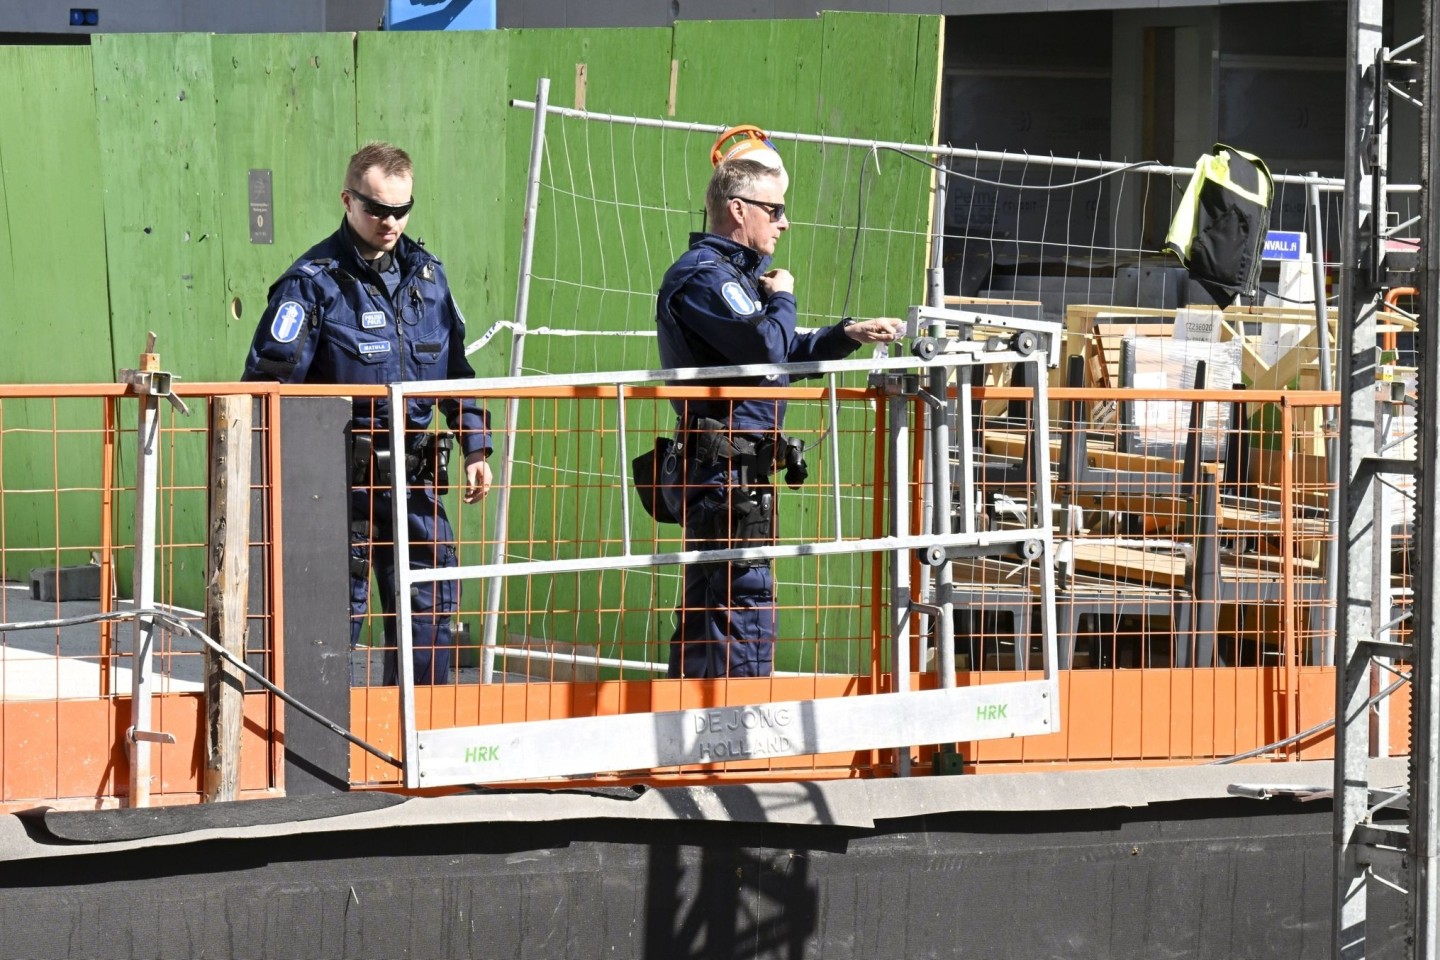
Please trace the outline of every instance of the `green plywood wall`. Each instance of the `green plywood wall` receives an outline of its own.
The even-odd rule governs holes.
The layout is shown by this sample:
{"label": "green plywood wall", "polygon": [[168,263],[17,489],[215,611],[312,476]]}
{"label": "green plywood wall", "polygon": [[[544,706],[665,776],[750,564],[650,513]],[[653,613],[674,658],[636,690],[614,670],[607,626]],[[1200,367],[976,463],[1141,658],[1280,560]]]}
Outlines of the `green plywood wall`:
{"label": "green plywood wall", "polygon": [[103,209],[97,204],[101,174],[89,50],[73,47],[0,47],[0,214],[0,287],[8,346],[0,355],[0,378],[7,382],[104,382],[112,379]]}
{"label": "green plywood wall", "polygon": [[[194,376],[219,380],[238,379],[256,324],[264,310],[268,287],[302,252],[338,227],[341,207],[339,198],[345,165],[357,146],[355,117],[356,75],[354,42],[347,34],[305,34],[268,36],[216,36],[211,39],[211,60],[215,82],[215,149],[218,159],[217,200],[220,228],[217,238],[223,257],[222,308],[207,318],[216,325],[216,351]],[[250,242],[247,177],[253,168],[272,171],[273,244]]]}
{"label": "green plywood wall", "polygon": [[[416,163],[416,207],[407,229],[443,261],[450,284],[467,322],[467,335],[472,341],[497,320],[511,317],[514,297],[509,265],[517,256],[505,233],[503,212],[514,189],[505,166],[505,74],[509,38],[504,32],[414,32],[361,34],[358,39],[356,113],[360,142],[383,138],[404,146]],[[473,357],[477,375],[503,374],[505,362],[494,349]]]}
{"label": "green plywood wall", "polygon": [[[584,66],[584,108],[593,112],[642,117],[665,117],[673,42],[669,28],[601,30],[520,30],[512,32],[509,97],[533,102],[540,77],[550,78],[550,104],[574,108],[581,93],[578,67]],[[612,314],[605,290],[634,287],[633,275],[663,270],[676,239],[662,219],[621,219],[612,208],[597,208],[581,217],[571,198],[552,190],[541,194],[540,228],[565,237],[563,245],[537,243],[537,252],[549,248],[550,257],[538,252],[535,268],[540,274],[579,271],[578,257],[585,255],[596,261],[609,251],[604,289],[583,290],[541,285],[532,288],[531,326],[549,325],[588,330],[624,328],[604,319]],[[655,175],[655,159],[629,150],[626,127],[594,126],[588,141],[581,139],[581,125],[552,118],[547,122],[547,166],[563,167],[568,159],[584,160],[586,183],[616,184],[625,191]],[[531,339],[526,349],[527,370],[627,369],[654,365],[652,343],[624,338]],[[524,182],[529,166],[534,111],[513,109],[507,143],[509,179],[520,192],[508,211],[510,235],[518,241],[522,228]],[[650,251],[648,258],[634,244],[643,229]],[[629,269],[633,276],[622,278],[617,271]]]}
{"label": "green plywood wall", "polygon": [[[655,131],[552,117],[549,121],[529,325],[635,333],[653,329],[654,291],[665,268],[685,247],[688,231],[697,228],[713,135]],[[671,35],[676,74],[675,118],[711,124],[751,122],[778,129],[925,143],[933,139],[939,32],[937,19],[827,15],[816,21],[677,24]],[[530,449],[534,470],[521,464],[512,532],[525,556],[548,558],[578,542],[618,541],[623,463],[613,436],[614,405],[589,405],[581,413],[539,408],[520,427],[563,429]],[[841,313],[854,236],[854,186],[863,151],[783,144],[792,177],[790,203],[801,212],[776,259],[799,277],[801,304],[813,323],[830,322]],[[886,212],[885,226],[910,231],[907,239],[886,228],[861,238],[851,312],[899,314],[920,295],[927,218],[929,169],[896,158],[866,184],[867,205]],[[623,591],[622,609],[640,611],[598,628],[580,615],[535,613],[517,632],[559,640],[623,640],[623,648],[603,652],[648,659],[668,635],[676,585],[675,570],[557,579],[536,588],[556,612],[595,609],[597,592],[607,593],[607,607]],[[803,625],[787,614],[781,635],[852,638],[869,633],[854,615],[869,561],[846,559],[815,564],[788,561],[776,566],[779,578],[834,584],[802,598],[789,586],[784,601],[827,611]],[[535,372],[645,368],[658,363],[653,339],[622,336],[561,338],[533,336],[527,340],[525,369]],[[655,55],[630,62],[631,83],[607,99],[599,93],[607,62],[587,62],[587,109],[620,115],[664,116],[669,100],[669,66],[658,43]],[[545,63],[526,72],[512,43],[511,68],[517,96],[532,99],[530,72],[552,76],[551,103],[573,103],[576,54],[559,43],[544,48]],[[784,497],[782,534],[813,536],[828,526],[829,508],[815,485]],[[628,412],[633,446],[669,429],[664,405],[632,404]],[[852,665],[859,644],[840,642],[833,654],[812,643],[804,654],[807,664]],[[631,537],[660,549],[674,549],[673,527],[659,533],[642,517],[632,522]],[[865,449],[847,441],[845,475],[856,480],[869,465]],[[512,124],[512,170],[528,157],[528,132]],[[846,516],[847,530],[868,530],[870,518],[860,497]],[[923,79],[925,96],[890,90],[892,76]],[[802,429],[819,427],[819,410],[796,407],[789,421]],[[606,491],[575,489],[572,479],[596,474],[607,479]],[[800,656],[792,647],[781,658],[794,667]],[[636,47],[648,31],[628,31]]]}
{"label": "green plywood wall", "polygon": [[[12,381],[111,380],[155,330],[165,366],[192,381],[235,378],[272,280],[302,251],[335,228],[342,164],[357,144],[378,137],[404,145],[416,159],[418,207],[409,227],[444,260],[473,338],[513,313],[533,112],[510,108],[510,98],[533,99],[537,77],[551,77],[551,103],[573,106],[582,90],[589,111],[689,120],[924,143],[933,138],[941,20],[931,17],[826,14],[811,21],[681,22],[675,28],[263,36],[145,35],[99,36],[92,47],[0,49],[0,208],[10,229],[0,236],[0,317],[20,335],[0,366]],[[649,326],[657,278],[698,227],[710,135],[659,134],[659,148],[627,128],[610,126],[603,141],[567,144],[569,155],[585,158],[587,177],[618,185],[620,203],[583,221],[562,195],[543,195],[539,222],[558,240],[536,267],[556,276],[606,258],[604,283],[586,291],[536,285],[530,322],[602,331]],[[837,156],[791,145],[786,160],[797,174],[789,197],[800,221],[783,243],[781,262],[800,277],[802,310],[815,322],[838,314],[849,287],[852,313],[896,313],[918,298],[923,270],[922,245],[861,235],[856,278],[847,273],[857,211]],[[616,536],[615,498],[573,490],[560,499],[537,482],[511,526],[535,541]],[[649,367],[656,363],[653,339],[608,337],[530,339],[526,369],[555,371]],[[560,463],[615,479],[623,475],[610,405],[573,424],[555,406],[526,413],[524,426],[567,426],[573,434],[546,439]],[[559,609],[594,609],[601,594],[632,609],[664,608],[673,598],[673,581],[631,573],[557,582],[550,596]],[[882,156],[880,173],[866,184],[868,209],[904,208],[892,216],[921,231],[928,214],[925,170]],[[562,639],[664,639],[670,628],[663,612],[649,622],[604,622],[577,614],[514,627]],[[275,243],[249,243],[246,177],[252,167],[273,171]],[[67,251],[65,285],[22,286],[30,260],[10,246],[21,235]],[[204,498],[184,494],[164,521],[172,538],[198,543]],[[786,500],[786,531],[823,529],[827,513],[811,494]],[[503,331],[470,359],[481,376],[509,371],[511,336]],[[180,438],[169,453],[177,484],[202,476],[203,450]],[[668,412],[653,405],[628,409],[632,434],[661,429]],[[582,127],[551,119],[551,161]],[[646,200],[660,179],[679,209],[667,215],[647,209]],[[464,536],[480,537],[482,511],[471,508],[461,522]],[[13,131],[43,127],[43,142],[18,148]],[[30,414],[13,402],[3,409],[7,426]],[[814,411],[798,410],[791,424],[818,425]],[[50,526],[40,522],[26,537],[54,540]],[[187,578],[199,568],[198,557],[182,559]],[[11,518],[9,544],[25,526]],[[174,598],[186,603],[187,585],[176,584]],[[60,414],[96,421],[93,410]]]}
{"label": "green plywood wall", "polygon": [[[90,52],[84,48],[0,47],[0,218],[0,314],[6,334],[6,349],[0,353],[0,378],[7,382],[109,382],[112,378],[103,212],[99,202],[101,168],[96,130]],[[0,492],[0,546],[5,556],[3,576],[25,578],[30,567],[84,561],[99,542],[100,443],[94,435],[72,431],[100,422],[99,400],[7,400],[0,404],[0,462],[5,482]],[[47,548],[69,548],[56,553],[29,553]]]}
{"label": "green plywood wall", "polygon": [[111,327],[118,364],[128,366],[144,346],[147,331],[155,331],[166,367],[191,379],[203,379],[231,366],[224,363],[226,310],[219,196],[221,183],[215,135],[216,95],[209,34],[137,34],[97,36],[93,42],[96,118],[100,142],[106,245],[111,298]]}
{"label": "green plywood wall", "polygon": [[[469,311],[472,331],[511,314],[532,114],[508,107],[509,97],[532,98],[537,77],[550,75],[552,103],[574,103],[577,65],[585,64],[586,107],[593,110],[660,118],[669,107],[671,60],[677,61],[674,117],[712,123],[757,122],[777,128],[917,141],[932,137],[939,34],[939,18],[828,13],[814,21],[680,22],[674,29],[517,31],[294,36],[100,35],[91,48],[6,48],[0,61],[7,131],[46,128],[45,138],[9,137],[0,147],[9,235],[0,239],[0,271],[15,269],[10,235],[67,249],[67,284],[32,294],[11,275],[3,310],[14,329],[33,313],[63,313],[67,329],[87,344],[82,356],[49,350],[44,337],[23,338],[1,363],[10,379],[32,381],[108,379],[138,351],[145,331],[156,330],[168,366],[194,380],[232,376],[269,283],[290,260],[337,222],[337,171],[353,146],[373,137],[392,137],[416,154],[422,204],[411,227],[443,256]],[[254,166],[274,171],[275,244],[249,243],[244,174]],[[683,247],[685,229],[669,229],[648,239],[647,263],[663,263]],[[699,190],[709,169],[705,153],[677,140]],[[503,369],[502,338],[475,357],[487,373]],[[605,353],[575,361],[610,363]],[[815,186],[796,182],[797,198]]]}

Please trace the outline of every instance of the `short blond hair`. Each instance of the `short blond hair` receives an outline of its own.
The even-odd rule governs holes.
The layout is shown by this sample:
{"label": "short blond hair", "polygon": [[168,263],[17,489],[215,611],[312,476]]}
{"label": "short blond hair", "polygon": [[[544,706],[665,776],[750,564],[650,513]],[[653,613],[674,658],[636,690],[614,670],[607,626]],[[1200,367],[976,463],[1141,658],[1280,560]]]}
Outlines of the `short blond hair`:
{"label": "short blond hair", "polygon": [[413,179],[413,167],[411,159],[404,150],[392,144],[381,141],[374,141],[367,144],[351,156],[345,176],[344,190],[357,187],[371,168],[379,168],[383,175],[389,177],[410,175]]}

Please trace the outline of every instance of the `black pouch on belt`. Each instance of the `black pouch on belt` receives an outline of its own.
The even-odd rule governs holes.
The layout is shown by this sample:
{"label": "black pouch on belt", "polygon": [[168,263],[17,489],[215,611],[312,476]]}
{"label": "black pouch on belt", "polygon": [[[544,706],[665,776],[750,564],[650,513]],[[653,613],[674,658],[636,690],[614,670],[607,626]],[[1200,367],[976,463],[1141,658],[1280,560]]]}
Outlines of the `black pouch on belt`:
{"label": "black pouch on belt", "polygon": [[632,459],[632,474],[636,490],[643,507],[649,516],[662,523],[681,523],[680,518],[673,513],[665,495],[665,488],[678,482],[679,447],[671,437],[657,437],[653,449]]}
{"label": "black pouch on belt", "polygon": [[[751,488],[747,489],[732,489],[731,494],[730,538],[732,547],[767,546],[774,543],[774,495],[767,490]],[[738,566],[763,567],[771,565],[768,559],[736,561]]]}
{"label": "black pouch on belt", "polygon": [[437,495],[445,495],[449,490],[449,479],[448,468],[454,435],[447,431],[420,433],[410,444],[412,451],[406,455],[407,479],[416,485],[432,485]]}
{"label": "black pouch on belt", "polygon": [[390,469],[390,451],[385,449],[375,449],[373,434],[366,432],[352,432],[350,451],[350,485],[357,487],[388,487],[392,481]]}
{"label": "black pouch on belt", "polygon": [[453,434],[447,431],[442,431],[435,434],[431,447],[431,458],[433,466],[434,487],[437,495],[444,495],[450,491],[449,463],[453,447],[454,438]]}

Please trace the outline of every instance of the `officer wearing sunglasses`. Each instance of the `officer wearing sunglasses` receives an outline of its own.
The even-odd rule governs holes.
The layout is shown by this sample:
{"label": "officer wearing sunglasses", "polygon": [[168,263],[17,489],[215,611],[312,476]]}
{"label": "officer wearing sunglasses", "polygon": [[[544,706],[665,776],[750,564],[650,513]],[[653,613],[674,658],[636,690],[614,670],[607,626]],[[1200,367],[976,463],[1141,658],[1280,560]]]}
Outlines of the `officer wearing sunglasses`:
{"label": "officer wearing sunglasses", "polygon": [[[691,234],[689,247],[666,273],[656,301],[660,364],[668,368],[787,363],[844,359],[865,343],[887,343],[899,338],[899,320],[887,318],[844,321],[812,332],[798,332],[794,277],[788,270],[770,267],[780,236],[790,228],[785,201],[787,179],[782,168],[746,158],[720,161],[708,185],[705,204],[710,232]],[[669,514],[683,523],[686,549],[741,548],[775,542],[775,486],[770,476],[779,459],[787,464],[787,484],[803,482],[803,461],[795,463],[803,449],[782,435],[786,403],[775,399],[674,399],[680,456],[666,459],[680,475],[671,479],[662,468],[659,480]],[[778,612],[769,560],[688,564],[668,661],[670,677],[769,676],[772,671]],[[785,387],[788,376],[726,380],[723,385]]]}
{"label": "officer wearing sunglasses", "polygon": [[[268,305],[256,329],[242,378],[296,384],[372,384],[474,377],[465,355],[465,326],[439,260],[404,234],[414,202],[412,162],[404,150],[386,143],[370,143],[351,157],[340,196],[345,215],[338,230],[302,255],[270,288]],[[394,610],[395,570],[392,489],[394,471],[404,469],[410,485],[406,510],[412,566],[430,569],[457,566],[455,537],[442,500],[451,439],[433,430],[433,399],[411,398],[405,411],[407,450],[391,452],[386,400],[359,397],[354,401],[350,479],[352,648],[358,644],[373,570],[386,615],[384,684],[397,681]],[[413,598],[414,675],[416,683],[448,683],[453,642],[452,621],[458,606],[458,582],[422,583]],[[441,400],[439,405],[450,431],[456,432],[463,460],[464,502],[477,503],[491,487],[489,418],[474,400]]]}

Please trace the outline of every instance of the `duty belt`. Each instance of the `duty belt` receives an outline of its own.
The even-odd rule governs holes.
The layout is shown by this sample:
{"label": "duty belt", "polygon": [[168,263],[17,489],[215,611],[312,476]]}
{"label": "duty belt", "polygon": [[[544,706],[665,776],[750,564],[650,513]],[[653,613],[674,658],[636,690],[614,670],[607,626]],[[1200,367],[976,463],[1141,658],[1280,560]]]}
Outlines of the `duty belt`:
{"label": "duty belt", "polygon": [[777,465],[786,469],[786,484],[797,489],[808,476],[808,469],[803,458],[805,446],[801,440],[778,433],[772,436],[748,435],[733,432],[723,421],[695,416],[677,430],[676,442],[682,445],[696,461],[709,464],[723,459],[736,461],[742,470],[742,485],[748,478],[763,483]]}
{"label": "duty belt", "polygon": [[773,437],[735,433],[722,421],[703,417],[690,419],[677,433],[676,439],[692,451],[695,459],[705,462],[714,462],[721,459],[747,459],[759,464],[775,465],[777,451],[781,449]]}
{"label": "duty belt", "polygon": [[[448,466],[454,436],[447,431],[432,432],[427,431],[412,436],[407,443],[408,448],[404,457],[407,482],[419,485],[431,485],[441,495],[448,493],[449,483]],[[390,450],[376,445],[372,434],[352,429],[350,454],[351,486],[388,487],[392,482],[392,458]]]}

